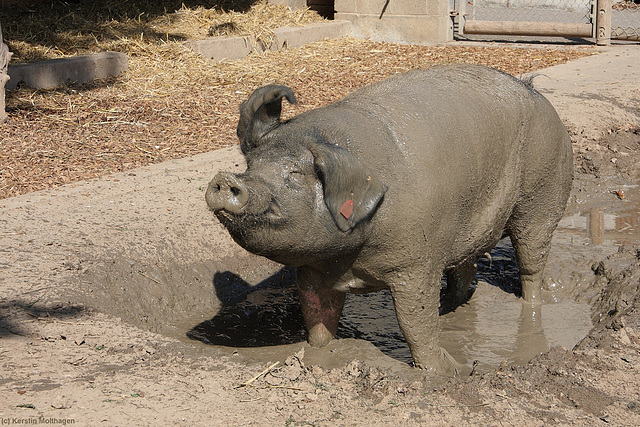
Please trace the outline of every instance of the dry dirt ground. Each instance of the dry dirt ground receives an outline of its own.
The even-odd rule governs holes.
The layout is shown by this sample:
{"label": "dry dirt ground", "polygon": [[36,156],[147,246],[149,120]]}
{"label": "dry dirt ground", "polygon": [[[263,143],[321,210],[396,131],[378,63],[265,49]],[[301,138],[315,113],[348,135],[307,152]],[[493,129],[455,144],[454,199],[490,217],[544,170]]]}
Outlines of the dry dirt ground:
{"label": "dry dirt ground", "polygon": [[[340,340],[322,354],[301,343],[289,346],[288,357],[269,357],[270,348],[255,348],[261,357],[180,339],[193,324],[184,325],[185,315],[208,318],[222,307],[211,280],[220,269],[255,261],[243,255],[205,209],[203,187],[217,170],[243,167],[236,146],[212,152],[195,147],[165,158],[161,142],[184,125],[194,139],[215,140],[230,145],[235,114],[229,112],[222,123],[206,118],[210,110],[193,102],[177,114],[184,99],[163,98],[166,107],[159,108],[151,97],[126,98],[126,80],[104,87],[83,89],[83,97],[118,89],[124,107],[96,101],[74,117],[74,88],[30,95],[19,92],[2,138],[12,145],[31,144],[31,152],[41,150],[33,167],[45,165],[29,178],[47,177],[31,188],[16,179],[0,204],[0,416],[2,424],[36,423],[90,425],[413,425],[640,425],[640,253],[635,239],[593,259],[583,260],[590,271],[577,292],[592,303],[595,328],[574,349],[554,348],[523,366],[500,365],[489,371],[438,382],[414,373],[397,375],[375,364],[358,361],[358,351],[378,351],[354,340]],[[637,78],[628,77],[640,64],[635,45],[603,52],[543,71],[536,84],[552,101],[573,135],[577,173],[571,203],[630,203],[636,206],[640,146]],[[362,83],[362,73],[349,74],[350,64],[370,64],[366,71],[381,77],[401,70],[386,62],[391,51],[406,59],[451,53],[444,48],[432,49],[350,42],[318,44],[295,52],[320,64],[312,78],[282,53],[237,64],[289,70],[276,79],[293,85],[306,109],[305,93],[324,93],[320,104]],[[111,130],[118,139],[126,127],[142,132],[127,150],[80,151],[89,158],[84,176],[58,166],[59,152],[41,155],[47,139],[60,139],[72,132],[65,159],[74,159],[74,148],[98,133],[100,141],[108,141]],[[543,64],[547,54],[554,56],[558,50],[454,47],[456,55],[481,55],[485,63],[501,64],[526,56]],[[358,348],[352,360],[339,368],[313,361],[329,359],[351,346]],[[163,116],[176,126],[157,131],[146,126],[146,116]],[[107,173],[114,163],[94,168],[100,153],[111,153],[110,159],[129,159]],[[252,80],[240,94],[230,94],[223,104],[234,110],[238,102],[257,82]],[[55,99],[59,109],[39,108],[45,98]],[[597,82],[586,71],[610,68]],[[66,177],[71,183],[50,178],[57,167],[69,171],[53,176]],[[347,54],[351,44],[367,47]],[[626,188],[626,193],[611,194],[611,188]],[[359,59],[372,54],[379,63]],[[224,114],[215,103],[212,114]],[[3,162],[16,151],[4,151]],[[332,75],[332,63],[342,74]]]}

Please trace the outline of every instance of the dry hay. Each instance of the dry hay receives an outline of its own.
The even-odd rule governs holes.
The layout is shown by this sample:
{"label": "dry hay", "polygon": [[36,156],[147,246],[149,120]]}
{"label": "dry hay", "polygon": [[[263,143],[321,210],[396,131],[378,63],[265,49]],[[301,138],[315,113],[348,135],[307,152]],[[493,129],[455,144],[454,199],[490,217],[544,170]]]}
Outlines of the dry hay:
{"label": "dry hay", "polygon": [[8,92],[7,107],[10,117],[8,123],[0,127],[0,198],[96,177],[174,158],[183,157],[236,144],[235,129],[239,104],[257,87],[270,83],[286,84],[296,91],[299,103],[296,107],[287,106],[283,113],[288,116],[335,101],[358,87],[413,68],[422,68],[439,63],[466,62],[489,65],[516,75],[568,61],[594,52],[591,48],[553,49],[536,49],[462,46],[440,47],[408,46],[346,38],[316,42],[297,49],[288,49],[262,55],[252,55],[240,61],[211,62],[186,49],[180,41],[151,40],[144,35],[128,38],[129,70],[125,76],[83,85],[69,85],[56,90],[34,90],[26,88]]}
{"label": "dry hay", "polygon": [[640,10],[640,2],[637,2],[633,0],[625,0],[614,3],[612,6],[612,10]]}
{"label": "dry hay", "polygon": [[[168,1],[149,2],[142,0],[108,0],[99,2],[68,2],[53,1],[37,5],[14,7],[8,10],[0,10],[0,21],[10,49],[14,53],[13,62],[25,62],[109,50],[123,52],[129,55],[146,55],[149,49],[162,48],[162,44],[222,35],[250,35],[258,39],[269,39],[274,28],[285,26],[297,26],[324,21],[318,14],[308,9],[294,10],[284,6],[269,4],[265,0],[255,1]],[[194,3],[198,6],[189,7],[184,4]]]}

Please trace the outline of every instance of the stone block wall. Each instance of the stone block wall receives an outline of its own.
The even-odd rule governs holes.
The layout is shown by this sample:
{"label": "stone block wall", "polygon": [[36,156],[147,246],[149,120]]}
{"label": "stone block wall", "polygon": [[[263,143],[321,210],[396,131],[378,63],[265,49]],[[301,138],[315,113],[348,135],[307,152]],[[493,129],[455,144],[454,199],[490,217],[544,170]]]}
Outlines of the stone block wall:
{"label": "stone block wall", "polygon": [[[345,20],[350,21],[352,25],[352,35],[356,37],[397,43],[431,45],[440,44],[453,39],[453,29],[452,22],[449,16],[449,0],[270,0],[271,3],[284,4],[293,8],[308,7],[319,12],[323,16],[330,19]],[[505,0],[485,0],[489,1],[507,1]]]}
{"label": "stone block wall", "polygon": [[335,0],[336,19],[344,19],[352,22],[354,36],[380,41],[400,43],[429,45],[442,43],[452,38],[452,27],[449,15],[449,4],[448,0]]}

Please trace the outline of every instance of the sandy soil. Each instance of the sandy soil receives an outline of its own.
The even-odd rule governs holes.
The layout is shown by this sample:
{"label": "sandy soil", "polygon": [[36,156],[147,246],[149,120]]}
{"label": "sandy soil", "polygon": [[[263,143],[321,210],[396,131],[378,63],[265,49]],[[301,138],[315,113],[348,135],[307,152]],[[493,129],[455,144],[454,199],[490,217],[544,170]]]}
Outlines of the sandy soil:
{"label": "sandy soil", "polygon": [[[203,188],[216,170],[243,168],[238,149],[234,147],[0,200],[0,419],[3,424],[151,425],[476,425],[640,425],[640,255],[636,222],[625,244],[614,242],[594,248],[599,255],[588,259],[579,252],[570,255],[586,270],[579,282],[564,282],[564,293],[590,302],[595,328],[573,349],[555,347],[521,366],[503,364],[485,372],[438,382],[408,368],[400,372],[385,368],[388,358],[371,344],[354,339],[337,340],[327,350],[312,350],[303,342],[280,347],[279,353],[268,347],[253,348],[252,353],[191,342],[183,336],[194,324],[183,319],[207,319],[221,309],[224,299],[215,285],[215,274],[256,262],[255,267],[244,280],[253,284],[278,271],[277,265],[266,268],[239,250],[205,209]],[[633,48],[617,48],[544,71],[535,83],[558,109],[574,138],[576,178],[569,209],[604,205],[606,210],[628,206],[638,208],[638,163],[640,159],[640,123],[637,82],[630,71],[640,58]],[[579,75],[590,68],[610,67],[608,73]],[[343,353],[344,363],[330,364]]]}

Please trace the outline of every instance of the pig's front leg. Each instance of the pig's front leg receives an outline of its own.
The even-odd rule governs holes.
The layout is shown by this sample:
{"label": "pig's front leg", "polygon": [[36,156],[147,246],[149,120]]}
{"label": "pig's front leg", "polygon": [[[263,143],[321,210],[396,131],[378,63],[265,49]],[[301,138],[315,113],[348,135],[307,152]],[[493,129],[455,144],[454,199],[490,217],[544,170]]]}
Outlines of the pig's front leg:
{"label": "pig's front leg", "polygon": [[337,331],[340,316],[345,302],[346,294],[343,292],[335,290],[331,285],[324,282],[321,274],[308,267],[299,267],[297,270],[297,285],[298,295],[301,305],[303,315],[308,333],[308,340],[311,346],[316,347],[321,347],[327,345],[333,338]]}
{"label": "pig's front leg", "polygon": [[440,296],[440,283],[441,273],[423,274],[415,272],[401,272],[393,279],[390,286],[399,326],[410,349],[415,366],[440,375],[451,375],[456,372],[455,361],[439,344],[440,326],[439,312]]}

